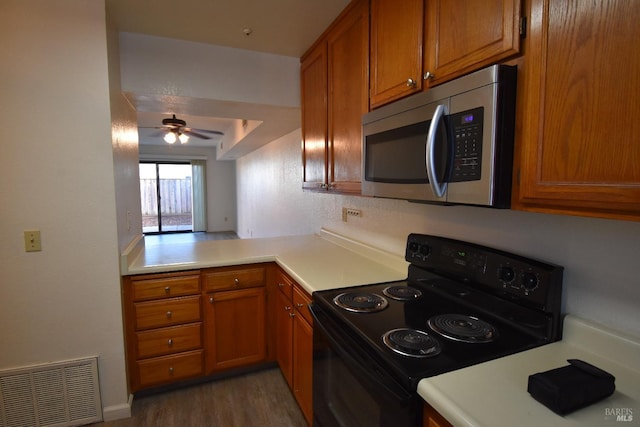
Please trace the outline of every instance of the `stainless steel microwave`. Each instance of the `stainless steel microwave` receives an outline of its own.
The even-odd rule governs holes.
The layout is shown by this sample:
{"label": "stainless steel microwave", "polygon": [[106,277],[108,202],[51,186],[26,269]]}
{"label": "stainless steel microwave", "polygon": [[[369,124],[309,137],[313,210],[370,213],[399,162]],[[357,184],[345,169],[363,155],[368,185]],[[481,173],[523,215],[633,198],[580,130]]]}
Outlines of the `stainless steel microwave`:
{"label": "stainless steel microwave", "polygon": [[372,111],[363,116],[362,194],[369,196],[402,199],[419,202],[445,204],[460,204],[506,208],[510,207],[512,178],[517,66],[494,65]]}

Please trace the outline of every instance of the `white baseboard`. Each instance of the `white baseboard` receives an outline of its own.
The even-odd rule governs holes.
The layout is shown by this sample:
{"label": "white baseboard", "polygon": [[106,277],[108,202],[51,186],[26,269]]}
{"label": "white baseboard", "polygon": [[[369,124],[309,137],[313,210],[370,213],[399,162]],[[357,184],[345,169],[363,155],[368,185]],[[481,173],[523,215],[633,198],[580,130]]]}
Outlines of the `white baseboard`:
{"label": "white baseboard", "polygon": [[111,421],[120,419],[131,418],[131,409],[133,401],[133,397],[132,393],[129,397],[128,402],[124,404],[115,405],[103,408],[103,421]]}

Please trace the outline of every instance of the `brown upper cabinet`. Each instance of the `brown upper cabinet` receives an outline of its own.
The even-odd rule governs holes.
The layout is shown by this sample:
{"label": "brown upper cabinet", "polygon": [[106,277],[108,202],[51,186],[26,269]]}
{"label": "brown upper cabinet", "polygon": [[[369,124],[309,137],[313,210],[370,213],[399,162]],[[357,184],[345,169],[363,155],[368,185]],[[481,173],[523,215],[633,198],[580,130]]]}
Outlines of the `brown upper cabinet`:
{"label": "brown upper cabinet", "polygon": [[425,19],[425,49],[423,69],[423,77],[427,82],[426,87],[436,85],[518,54],[520,50],[520,0],[487,0],[479,1],[457,0],[426,0]]}
{"label": "brown upper cabinet", "polygon": [[372,109],[413,93],[418,92],[422,89],[422,63],[424,0],[371,0],[370,50],[370,105]]}
{"label": "brown upper cabinet", "polygon": [[519,209],[621,219],[640,220],[640,104],[640,78],[640,50],[637,42],[640,38],[640,2],[621,0],[605,0],[594,2],[570,2],[558,0],[531,0],[531,18],[527,39],[524,74],[526,79],[521,155],[516,172],[520,172]]}
{"label": "brown upper cabinet", "polygon": [[303,189],[334,191],[344,193],[360,193],[361,169],[361,116],[368,111],[368,69],[369,13],[368,0],[360,0],[350,4],[301,60]]}
{"label": "brown upper cabinet", "polygon": [[471,72],[520,53],[520,0],[486,0],[473,2],[466,0],[406,0],[399,2],[392,0],[371,0],[370,108],[374,109],[392,101]]}

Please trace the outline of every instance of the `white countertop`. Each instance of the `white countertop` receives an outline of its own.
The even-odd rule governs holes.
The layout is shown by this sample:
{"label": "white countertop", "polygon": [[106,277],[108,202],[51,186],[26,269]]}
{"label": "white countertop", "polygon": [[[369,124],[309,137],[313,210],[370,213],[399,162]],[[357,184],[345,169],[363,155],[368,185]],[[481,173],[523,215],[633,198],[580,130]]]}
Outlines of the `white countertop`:
{"label": "white countertop", "polygon": [[[452,372],[421,380],[417,392],[435,409],[455,426],[493,427],[588,426],[600,427],[610,425],[640,425],[640,342],[634,337],[628,337],[573,316],[565,316],[562,341]],[[559,416],[532,398],[527,391],[528,376],[532,374],[568,365],[567,359],[580,359],[605,370],[615,376],[616,391],[608,398],[564,416]],[[617,421],[616,414],[630,414],[632,419],[626,422]]]}
{"label": "white countertop", "polygon": [[121,269],[122,275],[144,274],[266,262],[276,262],[304,288],[310,293],[319,290],[406,279],[408,265],[402,257],[385,252],[323,229],[318,235],[312,235],[248,239],[224,240],[211,240],[181,243],[145,245],[144,240],[137,242],[121,256]]}

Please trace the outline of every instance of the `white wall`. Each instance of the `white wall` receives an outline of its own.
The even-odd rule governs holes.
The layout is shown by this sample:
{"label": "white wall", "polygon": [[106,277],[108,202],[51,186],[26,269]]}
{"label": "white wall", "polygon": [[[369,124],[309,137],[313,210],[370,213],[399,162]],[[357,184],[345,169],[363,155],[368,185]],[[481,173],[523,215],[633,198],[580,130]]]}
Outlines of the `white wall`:
{"label": "white wall", "polygon": [[206,158],[207,218],[207,231],[211,232],[222,231],[235,231],[237,227],[236,194],[236,177],[234,161],[216,161],[215,148],[173,146],[168,145],[140,145],[139,150],[140,155],[146,160],[174,160],[183,161],[195,158]]}
{"label": "white wall", "polygon": [[[124,357],[118,250],[118,240],[107,57],[107,37],[104,2],[80,0],[42,0],[14,1],[0,1],[0,41],[0,81],[2,85],[0,113],[8,135],[0,145],[0,302],[0,369],[10,368],[90,356],[98,356],[102,399],[107,416],[128,411]],[[42,252],[24,252],[23,233],[24,229],[40,229],[42,239]]]}
{"label": "white wall", "polygon": [[[412,232],[440,235],[487,245],[565,266],[563,310],[640,336],[640,280],[637,273],[638,257],[640,253],[640,223],[459,206],[450,207],[414,204],[403,201],[305,192],[301,190],[302,179],[300,145],[301,134],[300,129],[269,144],[237,161],[238,209],[238,233],[242,238],[313,233],[324,227],[402,256],[407,235]],[[346,224],[341,219],[342,206],[362,209],[362,218],[350,218]]]}

